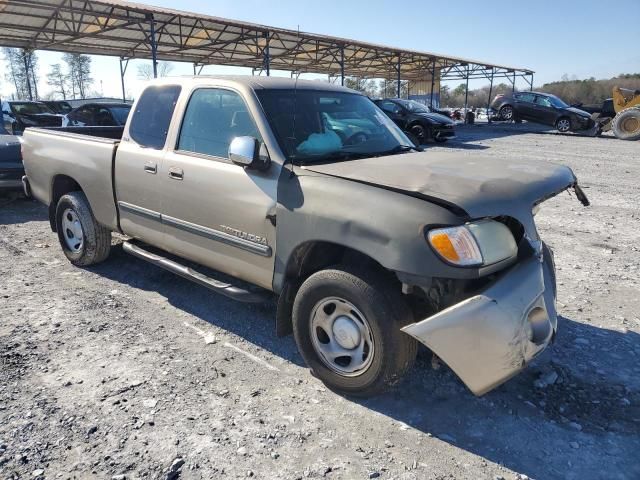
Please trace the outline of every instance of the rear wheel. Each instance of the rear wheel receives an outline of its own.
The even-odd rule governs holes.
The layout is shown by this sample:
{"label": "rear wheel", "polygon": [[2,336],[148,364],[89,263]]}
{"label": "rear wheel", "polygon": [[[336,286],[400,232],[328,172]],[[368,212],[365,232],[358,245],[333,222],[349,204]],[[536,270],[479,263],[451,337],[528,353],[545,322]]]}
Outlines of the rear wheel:
{"label": "rear wheel", "polygon": [[514,111],[512,106],[510,105],[506,105],[502,107],[501,107],[499,111],[499,116],[502,120],[506,120],[508,121],[513,119],[514,115]]}
{"label": "rear wheel", "polygon": [[298,348],[305,361],[317,377],[330,388],[340,393],[363,397],[375,395],[398,381],[412,367],[417,351],[417,342],[399,329],[412,321],[411,312],[403,300],[399,291],[390,288],[388,281],[376,271],[338,266],[332,269],[323,270],[312,275],[303,283],[296,296],[293,308],[293,330]]}
{"label": "rear wheel", "polygon": [[615,116],[612,122],[611,129],[616,137],[623,140],[640,140],[640,108],[633,107],[624,110]]}
{"label": "rear wheel", "polygon": [[111,245],[111,232],[95,220],[88,201],[84,193],[80,192],[71,192],[61,197],[57,205],[55,218],[57,231],[60,244],[65,255],[71,263],[77,266],[86,266],[98,263],[105,260],[109,256]]}
{"label": "rear wheel", "polygon": [[571,129],[571,122],[569,118],[565,117],[560,117],[556,122],[556,128],[559,132],[564,133],[569,132]]}

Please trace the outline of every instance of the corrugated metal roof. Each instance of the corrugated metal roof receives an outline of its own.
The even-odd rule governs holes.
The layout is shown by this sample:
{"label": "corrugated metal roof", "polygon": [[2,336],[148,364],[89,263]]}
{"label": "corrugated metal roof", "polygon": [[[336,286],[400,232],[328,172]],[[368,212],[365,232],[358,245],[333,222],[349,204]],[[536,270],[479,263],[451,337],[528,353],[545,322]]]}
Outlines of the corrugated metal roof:
{"label": "corrugated metal roof", "polygon": [[190,62],[201,65],[229,65],[263,69],[268,56],[270,69],[331,74],[340,74],[343,61],[345,74],[364,77],[396,78],[398,65],[402,79],[423,79],[435,68],[444,77],[463,78],[468,68],[471,77],[486,77],[491,68],[497,76],[534,73],[530,70],[438,54],[402,49],[347,39],[285,29],[116,0],[0,0],[0,45],[6,46],[133,58],[151,58],[150,28],[152,18],[155,27],[157,43],[157,58],[161,60]]}

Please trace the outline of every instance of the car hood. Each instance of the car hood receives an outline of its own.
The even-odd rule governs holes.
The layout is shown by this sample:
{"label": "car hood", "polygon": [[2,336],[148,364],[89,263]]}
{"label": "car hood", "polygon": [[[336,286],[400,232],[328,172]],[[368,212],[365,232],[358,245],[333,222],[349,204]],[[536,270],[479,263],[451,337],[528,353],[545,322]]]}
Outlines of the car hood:
{"label": "car hood", "polygon": [[532,213],[534,205],[576,184],[576,178],[570,168],[543,162],[501,160],[482,155],[466,156],[451,152],[431,152],[427,151],[390,156],[376,157],[342,162],[310,165],[302,168],[314,172],[377,186],[417,196],[452,209],[457,209],[470,218],[507,215],[518,219],[532,238],[537,239]]}
{"label": "car hood", "polygon": [[414,113],[417,117],[425,118],[432,121],[432,122],[444,124],[454,124],[454,122],[449,118],[441,114],[432,112],[428,113]]}
{"label": "car hood", "polygon": [[590,116],[592,115],[585,111],[575,107],[567,107],[565,110],[583,117],[592,117]]}

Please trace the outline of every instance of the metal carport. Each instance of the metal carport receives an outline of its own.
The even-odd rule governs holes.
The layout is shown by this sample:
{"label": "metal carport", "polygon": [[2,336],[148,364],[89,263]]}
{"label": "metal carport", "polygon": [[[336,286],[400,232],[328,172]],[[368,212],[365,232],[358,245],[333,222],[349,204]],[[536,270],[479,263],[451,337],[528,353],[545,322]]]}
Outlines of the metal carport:
{"label": "metal carport", "polygon": [[475,78],[485,78],[493,84],[493,79],[506,78],[515,87],[516,78],[522,78],[532,87],[534,72],[527,69],[493,64],[462,58],[390,47],[352,40],[284,29],[116,0],[0,0],[0,46],[15,47],[31,50],[48,50],[120,57],[122,79],[128,59],[152,59],[155,74],[158,60],[189,62],[194,65],[194,73],[204,65],[223,65],[253,68],[254,72],[269,74],[272,69],[301,73],[320,73],[339,77],[344,84],[344,77],[397,79],[399,97],[401,80],[430,84],[433,92],[436,81],[460,79],[468,81]]}

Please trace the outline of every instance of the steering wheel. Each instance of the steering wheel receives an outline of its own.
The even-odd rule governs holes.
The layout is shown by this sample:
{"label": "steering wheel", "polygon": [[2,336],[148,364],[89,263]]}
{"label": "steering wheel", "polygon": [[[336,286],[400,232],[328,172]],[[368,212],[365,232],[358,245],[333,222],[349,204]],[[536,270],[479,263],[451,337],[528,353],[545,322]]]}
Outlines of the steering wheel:
{"label": "steering wheel", "polygon": [[344,145],[352,146],[361,144],[366,142],[369,138],[369,136],[364,132],[358,132],[348,137],[343,141]]}

